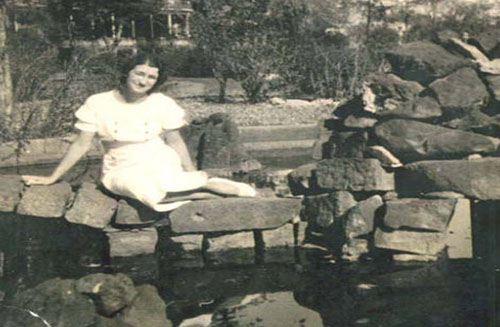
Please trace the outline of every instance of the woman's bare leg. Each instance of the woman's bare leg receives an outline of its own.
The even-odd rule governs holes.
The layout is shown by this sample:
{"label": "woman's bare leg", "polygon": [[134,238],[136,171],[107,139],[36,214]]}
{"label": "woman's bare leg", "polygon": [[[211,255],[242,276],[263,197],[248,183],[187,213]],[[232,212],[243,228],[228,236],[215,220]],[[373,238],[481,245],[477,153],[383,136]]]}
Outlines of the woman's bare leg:
{"label": "woman's bare leg", "polygon": [[190,192],[192,193],[185,192],[181,192],[187,194],[183,195],[179,195],[178,193],[174,194],[175,193],[169,193],[168,196],[161,200],[160,203],[168,203],[180,201],[195,200],[214,199],[221,198],[221,196],[219,195],[207,192]]}
{"label": "woman's bare leg", "polygon": [[222,178],[209,178],[206,184],[202,188],[202,189],[224,195],[229,195],[243,197],[252,197],[256,196],[256,192],[254,188],[247,184],[238,182],[234,182],[234,181]]}

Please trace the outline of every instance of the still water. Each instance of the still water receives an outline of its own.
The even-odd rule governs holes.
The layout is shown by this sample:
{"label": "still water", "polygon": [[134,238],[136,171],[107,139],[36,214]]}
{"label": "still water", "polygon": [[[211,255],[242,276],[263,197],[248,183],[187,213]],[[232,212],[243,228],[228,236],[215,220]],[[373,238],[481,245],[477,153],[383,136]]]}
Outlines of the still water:
{"label": "still water", "polygon": [[87,274],[100,272],[111,273],[122,272],[132,277],[136,284],[148,283],[156,286],[167,307],[167,315],[177,327],[212,326],[261,326],[265,327],[324,326],[362,326],[401,327],[405,326],[446,327],[498,327],[498,311],[498,293],[499,270],[493,262],[494,258],[486,256],[480,259],[455,261],[443,259],[438,262],[422,264],[396,264],[383,255],[374,259],[354,264],[335,262],[313,256],[301,263],[294,262],[277,264],[252,264],[221,268],[172,269],[167,261],[152,255],[121,261],[112,260],[106,257],[106,243],[103,235],[85,227],[73,226],[70,231],[63,221],[50,225],[33,222],[33,217],[25,220],[21,217],[24,233],[15,236],[22,246],[9,249],[0,283],[0,293],[7,301],[18,290],[32,287],[46,280],[57,277],[77,279]]}

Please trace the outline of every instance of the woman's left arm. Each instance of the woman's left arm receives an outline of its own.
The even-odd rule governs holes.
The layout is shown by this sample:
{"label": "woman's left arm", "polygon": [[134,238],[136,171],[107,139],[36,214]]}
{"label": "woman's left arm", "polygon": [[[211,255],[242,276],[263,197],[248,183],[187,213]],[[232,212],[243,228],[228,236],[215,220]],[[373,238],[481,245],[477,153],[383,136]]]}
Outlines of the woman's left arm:
{"label": "woman's left arm", "polygon": [[167,144],[175,150],[178,154],[181,160],[184,170],[189,171],[195,171],[198,169],[194,165],[188,152],[187,147],[183,139],[178,130],[171,130],[164,133],[165,140]]}

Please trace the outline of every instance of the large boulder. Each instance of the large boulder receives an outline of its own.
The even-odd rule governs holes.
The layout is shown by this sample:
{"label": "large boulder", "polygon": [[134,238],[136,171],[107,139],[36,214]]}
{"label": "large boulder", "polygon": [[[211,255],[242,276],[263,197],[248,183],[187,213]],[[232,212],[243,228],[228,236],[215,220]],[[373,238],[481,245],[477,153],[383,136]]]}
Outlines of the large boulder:
{"label": "large boulder", "polygon": [[500,171],[500,158],[484,158],[473,160],[456,160],[422,161],[406,165],[404,170],[399,173],[397,177],[399,190],[407,194],[414,194],[441,191],[452,191],[463,194],[467,197],[483,200],[500,200],[500,188],[497,187],[500,183],[500,176],[497,171]]}
{"label": "large boulder", "polygon": [[105,195],[99,190],[97,189],[95,184],[88,183],[84,182],[81,186],[77,193],[76,198],[71,208],[66,213],[65,217],[69,222],[74,223],[81,224],[96,228],[104,228],[111,220],[117,207],[117,201],[114,199]]}
{"label": "large boulder", "polygon": [[441,79],[439,79],[430,84],[430,89],[432,89],[436,96],[441,106],[445,109],[456,111],[460,113],[465,111],[482,108],[487,102],[489,98],[489,93],[486,87],[477,74],[472,68],[465,67]]}
{"label": "large boulder", "polygon": [[380,143],[384,146],[403,162],[409,162],[421,160],[432,159],[462,158],[470,154],[477,153],[492,153],[496,151],[500,143],[499,139],[468,132],[460,131],[415,121],[394,119],[378,124],[375,128],[375,133]]}
{"label": "large boulder", "polygon": [[[364,82],[364,92],[369,92],[373,93],[373,97],[364,97],[365,103],[364,109],[377,114],[381,114],[395,110],[402,107],[403,104],[416,98],[420,92],[424,91],[424,87],[417,82],[404,80],[394,74],[378,73],[367,77]],[[368,98],[373,99],[373,100],[366,104]]]}
{"label": "large boulder", "polygon": [[19,214],[26,215],[49,218],[62,218],[66,210],[66,207],[72,195],[71,186],[66,182],[59,183],[47,186],[37,185],[30,186],[28,190],[24,194],[17,208],[17,213]]}
{"label": "large boulder", "polygon": [[317,163],[316,176],[318,186],[323,189],[353,191],[390,191],[394,190],[394,174],[383,169],[378,159],[337,158],[333,159],[326,159]]}
{"label": "large boulder", "polygon": [[216,113],[203,120],[195,121],[190,125],[181,131],[193,160],[197,165],[199,169],[220,168],[226,168],[237,165],[250,158],[242,146],[240,140],[238,127],[232,120],[229,115],[221,113]]}
{"label": "large boulder", "polygon": [[390,201],[386,201],[386,212],[383,219],[384,225],[394,229],[409,228],[423,230],[444,232],[454,212],[457,199],[434,199],[436,200],[426,199],[410,198]]}
{"label": "large boulder", "polygon": [[299,215],[301,208],[301,199],[260,198],[224,198],[226,199],[205,200],[192,202],[182,206],[171,212],[170,216],[171,228],[173,232],[181,234],[184,233],[194,233],[251,230],[258,229],[270,229],[279,227],[290,221]]}
{"label": "large boulder", "polygon": [[[35,287],[16,294],[12,306],[22,308],[21,312],[18,310],[11,310],[7,314],[0,317],[0,322],[2,326],[11,327],[21,326],[26,327],[52,326],[65,327],[82,326],[80,327],[94,326],[97,315],[93,302],[90,298],[78,292],[76,288],[76,282],[73,280],[64,280],[56,278],[44,282]],[[34,316],[30,312],[35,313],[38,317]],[[22,310],[30,310],[24,313]],[[42,320],[47,321],[46,325]]]}
{"label": "large boulder", "polygon": [[460,68],[473,65],[469,61],[450,53],[440,46],[431,42],[423,41],[419,41],[401,45],[401,46],[387,53],[386,56],[392,68],[393,72],[405,80],[416,81],[424,85],[428,84],[435,80],[446,76]]}
{"label": "large boulder", "polygon": [[424,119],[440,117],[442,114],[442,110],[436,99],[428,95],[420,95],[425,88],[417,82],[411,81],[406,81],[393,74],[387,74],[379,73],[370,76],[365,80],[363,97],[364,109],[378,116],[385,116],[400,117],[418,119]]}

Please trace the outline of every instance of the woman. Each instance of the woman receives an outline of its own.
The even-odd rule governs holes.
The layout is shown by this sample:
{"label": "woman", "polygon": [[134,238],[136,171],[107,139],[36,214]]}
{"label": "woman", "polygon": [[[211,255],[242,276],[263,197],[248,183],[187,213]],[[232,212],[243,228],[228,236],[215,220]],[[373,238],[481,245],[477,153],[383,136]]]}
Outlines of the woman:
{"label": "woman", "polygon": [[[196,191],[207,191],[225,195],[252,197],[256,195],[256,191],[249,185],[220,178],[209,178],[206,172],[196,170],[191,160],[185,144],[177,129],[185,125],[184,112],[172,99],[160,93],[153,93],[166,79],[165,68],[150,55],[138,54],[122,70],[123,76],[117,89],[90,96],[76,112],[77,122],[74,126],[81,131],[62,160],[50,176],[21,176],[27,185],[38,184],[47,185],[57,182],[89,149],[95,135],[99,137],[106,151],[103,160],[101,181],[108,190],[116,194],[136,199],[158,211],[169,211],[193,199],[202,198],[207,195]],[[161,137],[163,133],[165,143]]]}

